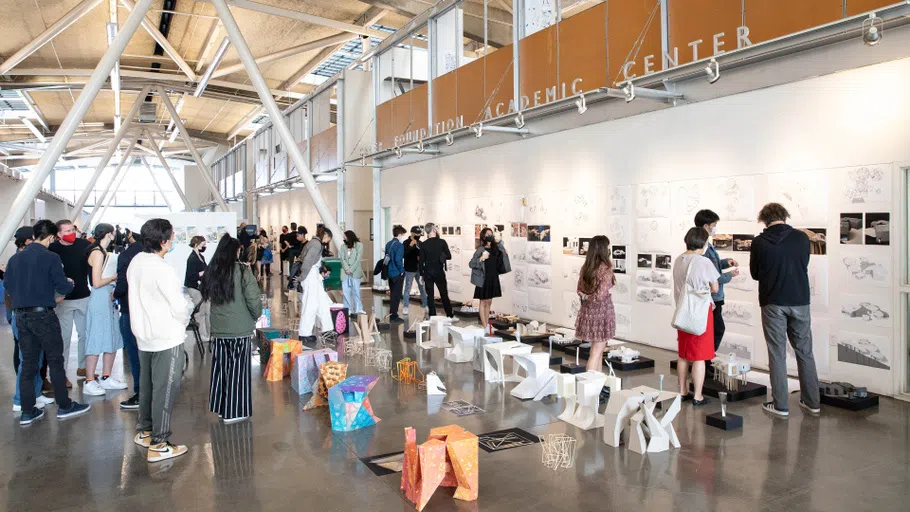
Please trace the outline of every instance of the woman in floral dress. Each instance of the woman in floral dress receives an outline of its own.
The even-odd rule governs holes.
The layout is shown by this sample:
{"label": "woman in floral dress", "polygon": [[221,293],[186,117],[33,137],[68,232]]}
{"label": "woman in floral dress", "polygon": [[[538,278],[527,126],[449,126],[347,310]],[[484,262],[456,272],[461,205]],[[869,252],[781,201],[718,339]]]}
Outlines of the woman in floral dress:
{"label": "woman in floral dress", "polygon": [[581,306],[576,321],[576,339],[591,343],[590,355],[585,368],[589,371],[603,371],[603,353],[609,340],[613,338],[616,328],[615,313],[610,291],[615,284],[615,279],[612,262],[610,258],[610,241],[605,235],[594,236],[590,242],[585,262],[581,269],[577,289],[581,302]]}

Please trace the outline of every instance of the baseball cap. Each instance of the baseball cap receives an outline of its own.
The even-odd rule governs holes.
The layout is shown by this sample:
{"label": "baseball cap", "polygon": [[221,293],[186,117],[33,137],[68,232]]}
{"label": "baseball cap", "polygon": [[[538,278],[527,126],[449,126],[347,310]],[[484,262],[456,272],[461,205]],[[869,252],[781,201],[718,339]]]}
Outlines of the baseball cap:
{"label": "baseball cap", "polygon": [[34,232],[33,227],[29,226],[20,227],[15,233],[14,237],[16,241],[23,241],[31,239],[34,240]]}

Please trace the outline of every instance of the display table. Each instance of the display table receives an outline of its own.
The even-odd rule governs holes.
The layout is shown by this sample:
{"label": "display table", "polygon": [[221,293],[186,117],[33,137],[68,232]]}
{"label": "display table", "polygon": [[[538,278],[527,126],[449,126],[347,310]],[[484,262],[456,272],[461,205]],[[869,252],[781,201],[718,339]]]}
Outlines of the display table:
{"label": "display table", "polygon": [[[441,348],[450,348],[448,341],[448,327],[454,323],[453,319],[443,316],[433,316],[428,321],[417,324],[418,333],[417,336],[417,346],[424,349]],[[429,340],[426,340],[423,331],[424,328],[428,328],[429,334]]]}
{"label": "display table", "polygon": [[518,375],[519,364],[513,362],[512,371],[510,375],[506,376],[504,369],[504,361],[506,357],[513,356],[517,354],[530,354],[533,347],[514,341],[504,341],[499,343],[485,345],[484,370],[484,375],[485,381],[491,382],[498,381],[502,384],[506,382],[518,382],[522,380],[522,377]]}
{"label": "display table", "polygon": [[600,393],[606,381],[607,376],[600,372],[588,371],[576,374],[562,373],[557,375],[557,395],[566,400],[566,407],[563,413],[559,415],[559,419],[580,428],[586,430],[603,426],[603,418],[599,413]]}
{"label": "display table", "polygon": [[449,325],[447,328],[452,339],[453,347],[445,349],[445,359],[456,363],[471,362],[473,359],[475,338],[484,336],[484,329],[480,327],[460,327]]}
{"label": "display table", "polygon": [[668,391],[661,391],[645,386],[640,386],[611,394],[604,416],[604,441],[608,446],[619,447],[621,435],[630,450],[641,454],[667,451],[670,445],[679,448],[680,444],[672,422],[680,411],[681,397],[679,393]]}
{"label": "display table", "polygon": [[298,340],[278,338],[271,340],[270,355],[269,360],[264,372],[265,377],[267,381],[281,381],[285,377],[290,375],[293,369],[294,363],[297,355],[303,352],[303,348],[302,343]]}
{"label": "display table", "polygon": [[378,376],[351,376],[328,389],[328,397],[332,428],[333,431],[348,432],[373,425],[380,421],[373,413],[368,395],[378,381]]}
{"label": "display table", "polygon": [[314,392],[319,379],[319,367],[326,362],[338,360],[338,355],[336,351],[326,348],[315,350],[308,350],[301,353],[296,356],[296,363],[291,374],[291,387],[300,395]]}
{"label": "display table", "polygon": [[550,358],[549,354],[544,352],[525,354],[513,354],[513,360],[526,370],[527,375],[509,394],[520,399],[531,399],[538,401],[557,392],[556,379],[558,374],[549,368]]}
{"label": "display table", "polygon": [[480,372],[484,372],[485,360],[485,354],[484,347],[489,344],[500,343],[504,340],[499,337],[480,336],[474,339],[474,351],[472,364],[473,368],[473,371]]}

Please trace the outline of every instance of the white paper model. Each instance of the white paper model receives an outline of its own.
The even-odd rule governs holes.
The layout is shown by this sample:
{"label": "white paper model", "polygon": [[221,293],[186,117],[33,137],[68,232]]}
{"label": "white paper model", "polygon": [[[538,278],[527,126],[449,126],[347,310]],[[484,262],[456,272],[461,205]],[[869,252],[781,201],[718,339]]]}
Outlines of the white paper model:
{"label": "white paper model", "polygon": [[732,391],[738,390],[740,386],[748,383],[747,376],[748,372],[751,371],[751,362],[738,359],[735,354],[731,353],[725,356],[717,357],[711,362],[714,369],[714,379]]}
{"label": "white paper model", "polygon": [[603,418],[599,413],[600,393],[606,380],[606,375],[600,372],[588,372],[576,374],[557,374],[557,395],[566,400],[566,407],[563,413],[559,415],[559,419],[582,429],[586,430],[603,426]]}
{"label": "white paper model", "polygon": [[431,372],[426,375],[426,381],[427,395],[440,395],[445,396],[447,392],[445,386],[441,380],[435,372]]}
{"label": "white paper model", "polygon": [[[667,451],[671,445],[676,448],[682,447],[672,424],[681,407],[681,396],[677,393],[666,391],[660,391],[644,386],[639,386],[629,390],[623,390],[615,394],[611,393],[604,416],[604,443],[618,448],[621,434],[630,451],[642,454]],[[656,405],[661,404],[661,413],[657,413]]]}
{"label": "white paper model", "polygon": [[608,359],[619,361],[623,363],[630,363],[636,360],[640,357],[640,352],[628,347],[623,346],[608,352]]}
{"label": "white paper model", "polygon": [[553,370],[549,368],[550,355],[544,351],[531,354],[513,354],[515,364],[520,365],[526,371],[527,375],[520,383],[511,390],[510,395],[520,399],[531,399],[538,401],[557,392],[556,378],[558,374]]}

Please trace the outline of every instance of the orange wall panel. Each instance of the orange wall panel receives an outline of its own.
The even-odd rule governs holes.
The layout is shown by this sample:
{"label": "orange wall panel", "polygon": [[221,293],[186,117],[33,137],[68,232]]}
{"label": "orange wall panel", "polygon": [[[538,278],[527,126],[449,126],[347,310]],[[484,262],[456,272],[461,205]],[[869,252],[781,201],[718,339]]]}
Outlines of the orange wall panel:
{"label": "orange wall panel", "polygon": [[606,24],[606,4],[602,3],[562,21],[559,26],[559,80],[566,84],[566,95],[572,95],[572,81],[579,77],[583,80],[577,87],[585,92],[608,85],[607,73]]}
{"label": "orange wall panel", "polygon": [[[668,6],[670,55],[673,56],[673,47],[678,48],[679,64],[692,62],[694,54],[690,43],[701,40],[697,46],[699,59],[714,55],[713,40],[714,34],[723,33],[721,50],[728,51],[737,49],[737,29],[742,23],[742,5],[740,1],[722,0],[669,0]],[[662,69],[663,60],[656,60],[656,69]],[[750,34],[750,39],[755,42],[754,38]]]}
{"label": "orange wall panel", "polygon": [[[492,117],[497,117],[506,114],[513,96],[513,82],[514,70],[512,64],[512,45],[507,45],[491,53],[484,58],[486,70],[485,96],[489,101]],[[466,118],[465,123],[470,124]]]}
{"label": "orange wall panel", "polygon": [[897,3],[897,0],[847,0],[846,9],[846,14],[848,17],[860,14]]}
{"label": "orange wall panel", "polygon": [[[659,0],[623,0],[609,2],[607,18],[608,48],[608,75],[611,83],[624,81],[622,69],[627,60],[635,60],[635,65],[630,67],[629,76],[644,76],[644,58],[649,55],[654,55],[654,70],[659,70],[661,59],[661,21]],[[633,50],[636,41],[643,34],[643,42],[637,53]]]}
{"label": "orange wall panel", "polygon": [[411,121],[409,131],[415,131],[426,130],[428,127],[428,84],[422,84],[409,91],[406,95],[410,97],[411,101]]}
{"label": "orange wall panel", "polygon": [[745,0],[745,24],[750,30],[750,40],[755,44],[838,20],[842,18],[843,10],[843,0]]}
{"label": "orange wall panel", "polygon": [[558,39],[557,26],[553,25],[524,38],[519,41],[519,53],[520,65],[519,69],[520,93],[523,98],[522,102],[530,101],[529,106],[532,107],[545,103],[545,90],[558,85],[557,55]]}
{"label": "orange wall panel", "polygon": [[457,109],[456,116],[438,119],[444,121],[453,120],[458,125],[457,116],[462,116],[465,126],[484,119],[485,114],[484,110],[486,98],[484,92],[484,81],[485,59],[481,58],[463,66],[457,70]]}
{"label": "orange wall panel", "polygon": [[376,107],[376,143],[383,149],[391,148],[393,135],[391,129],[392,114],[391,105],[391,101],[386,101]]}
{"label": "orange wall panel", "polygon": [[457,117],[458,111],[458,106],[457,99],[460,94],[460,90],[458,87],[458,74],[461,70],[454,70],[433,80],[433,123],[443,122]]}

